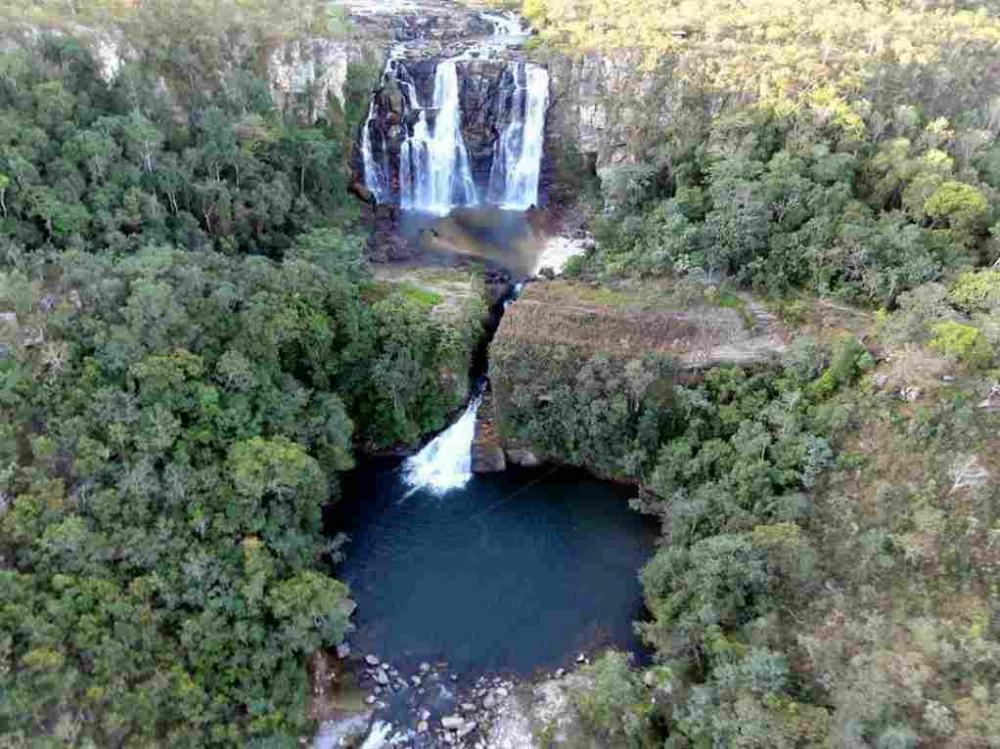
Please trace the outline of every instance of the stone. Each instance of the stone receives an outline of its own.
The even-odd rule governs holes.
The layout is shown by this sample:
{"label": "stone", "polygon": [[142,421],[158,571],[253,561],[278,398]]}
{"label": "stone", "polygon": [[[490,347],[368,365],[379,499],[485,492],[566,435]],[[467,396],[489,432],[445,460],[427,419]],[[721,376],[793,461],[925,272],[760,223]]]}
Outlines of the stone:
{"label": "stone", "polygon": [[365,662],[370,666],[375,667],[380,664],[380,660],[376,656],[372,654],[368,654],[365,658]]}
{"label": "stone", "polygon": [[506,460],[503,448],[499,444],[485,443],[478,443],[473,445],[472,466],[473,473],[482,474],[500,472],[506,470]]}
{"label": "stone", "polygon": [[444,729],[449,730],[460,730],[465,724],[465,719],[458,715],[449,715],[441,718],[441,724]]}
{"label": "stone", "polygon": [[426,720],[422,720],[417,724],[417,729],[418,733],[426,733],[429,729],[429,725]]}
{"label": "stone", "polygon": [[390,684],[390,679],[388,675],[384,669],[379,669],[375,674],[375,679],[377,683],[383,686],[386,686]]}
{"label": "stone", "polygon": [[555,677],[558,679],[563,677],[566,673],[565,669],[562,668],[558,668],[555,673]]}
{"label": "stone", "polygon": [[476,706],[472,703],[465,702],[461,704],[461,710],[465,712],[475,712]]}
{"label": "stone", "polygon": [[423,721],[428,721],[431,716],[431,711],[425,708],[421,710],[420,715],[420,719]]}
{"label": "stone", "polygon": [[431,668],[430,664],[426,662],[422,662],[419,666],[419,669],[421,673],[427,673]]}
{"label": "stone", "polygon": [[414,687],[418,687],[421,685],[422,681],[420,677],[416,675],[410,676],[410,680]]}
{"label": "stone", "polygon": [[376,701],[377,697],[373,694],[369,694],[365,699],[365,703],[369,705],[373,705]]}
{"label": "stone", "polygon": [[539,459],[530,449],[522,448],[511,448],[506,454],[508,462],[514,465],[524,467],[535,467],[541,464]]}
{"label": "stone", "polygon": [[488,709],[492,709],[496,704],[497,701],[493,694],[487,694],[483,700],[483,704],[484,708]]}
{"label": "stone", "polygon": [[343,660],[349,657],[351,653],[351,649],[349,644],[345,643],[342,643],[336,647],[336,654],[339,659]]}
{"label": "stone", "polygon": [[576,660],[577,664],[582,664],[586,662],[586,655],[582,652],[577,655]]}
{"label": "stone", "polygon": [[656,677],[653,671],[646,671],[643,675],[643,682],[645,686],[650,688],[654,686],[656,682]]}
{"label": "stone", "polygon": [[460,739],[465,737],[474,732],[479,724],[475,721],[467,721],[461,728],[458,732],[458,738]]}

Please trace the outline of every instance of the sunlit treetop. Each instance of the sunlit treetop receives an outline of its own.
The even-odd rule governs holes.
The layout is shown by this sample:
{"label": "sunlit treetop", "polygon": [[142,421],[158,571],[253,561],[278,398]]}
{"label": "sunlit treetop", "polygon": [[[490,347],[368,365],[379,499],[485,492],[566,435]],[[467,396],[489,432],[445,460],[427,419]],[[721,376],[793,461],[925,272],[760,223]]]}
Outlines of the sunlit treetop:
{"label": "sunlit treetop", "polygon": [[766,101],[799,98],[803,93],[825,88],[845,95],[862,91],[885,65],[926,66],[975,54],[988,59],[1000,46],[1000,18],[985,9],[969,9],[965,4],[914,0],[826,0],[582,0],[524,0],[524,10],[549,44],[602,51],[619,48],[640,49],[650,67],[667,57],[677,58],[682,70],[697,75],[714,88],[729,92],[748,93]]}

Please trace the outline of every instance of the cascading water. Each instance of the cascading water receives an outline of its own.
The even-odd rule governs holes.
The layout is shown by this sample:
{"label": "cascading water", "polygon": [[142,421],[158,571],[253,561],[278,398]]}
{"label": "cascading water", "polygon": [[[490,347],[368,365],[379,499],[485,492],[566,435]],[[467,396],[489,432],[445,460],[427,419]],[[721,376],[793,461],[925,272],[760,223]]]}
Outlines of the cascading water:
{"label": "cascading water", "polygon": [[453,424],[437,436],[419,452],[406,460],[403,466],[403,480],[413,491],[424,490],[439,496],[451,490],[463,488],[472,476],[472,446],[475,433],[477,411],[482,401],[482,389],[479,385],[462,416]]}
{"label": "cascading water", "polygon": [[488,201],[510,210],[525,210],[538,203],[538,189],[544,137],[545,116],[548,100],[548,75],[546,70],[534,65],[515,63],[510,70],[512,91],[505,101],[509,110],[506,114],[507,124],[496,143],[490,176]]}
{"label": "cascading water", "polygon": [[461,129],[461,115],[457,69],[457,58],[439,62],[435,72],[433,103],[435,113],[433,127],[429,124],[426,111],[421,111],[411,136],[402,144],[400,160],[400,204],[403,209],[411,209],[445,216],[454,207],[476,205],[478,198]]}
{"label": "cascading water", "polygon": [[[361,148],[364,173],[364,184],[377,203],[388,202],[392,196],[388,150],[382,132],[378,129],[376,97],[372,96],[366,120],[362,128],[362,137]],[[391,50],[380,80],[380,85],[384,87],[389,80],[394,80],[406,98],[406,104],[411,111],[419,108],[415,92],[415,87],[405,67],[399,59],[402,49],[397,47]],[[373,133],[377,136],[379,158],[376,158],[375,140]]]}

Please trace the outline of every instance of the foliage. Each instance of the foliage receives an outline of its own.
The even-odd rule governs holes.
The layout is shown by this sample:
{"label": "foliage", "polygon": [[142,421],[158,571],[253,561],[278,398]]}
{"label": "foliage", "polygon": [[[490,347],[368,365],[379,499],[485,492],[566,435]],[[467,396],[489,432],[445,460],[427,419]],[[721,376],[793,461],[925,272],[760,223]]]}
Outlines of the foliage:
{"label": "foliage", "polygon": [[639,747],[652,746],[649,717],[652,707],[648,701],[639,674],[630,667],[629,655],[618,651],[610,650],[601,654],[593,663],[581,670],[588,684],[573,693],[573,699],[580,716],[589,729],[603,736],[607,741],[616,746]]}
{"label": "foliage", "polygon": [[[807,0],[758,0],[752,3],[735,3],[719,0],[694,3],[675,0],[604,2],[600,0],[525,0],[521,8],[550,44],[609,52],[624,48],[639,48],[652,68],[666,55],[680,60],[679,71],[716,91],[743,94],[786,107],[800,105],[812,98],[834,115],[840,98],[885,85],[886,70],[895,68],[914,76],[933,73],[947,81],[945,65],[957,65],[958,58],[981,69],[1000,41],[1000,27],[994,14],[963,9],[954,2],[928,4],[916,1],[859,4],[850,0],[835,0],[819,9]],[[975,89],[976,78],[962,79],[963,88]]]}
{"label": "foliage", "polygon": [[[2,364],[2,483],[0,639],[7,665],[0,677],[0,724],[6,739],[16,742],[54,733],[80,743],[160,742],[178,745],[239,744],[248,736],[294,736],[306,728],[304,656],[337,643],[348,629],[348,589],[321,572],[334,548],[321,535],[321,505],[336,498],[336,473],[351,467],[354,436],[386,445],[438,425],[464,396],[466,385],[440,380],[440,369],[470,358],[480,318],[470,315],[467,330],[427,320],[423,307],[408,306],[405,295],[389,294],[390,311],[364,301],[362,285],[368,283],[359,238],[326,228],[303,236],[280,264],[261,258],[150,248],[131,255],[22,252],[8,247],[8,263],[0,278],[0,308],[11,312],[14,345]],[[398,372],[412,385],[397,394],[392,423],[359,422],[360,416],[385,410],[380,383]],[[382,330],[420,332],[406,344],[418,368],[404,367]]]}
{"label": "foliage", "polygon": [[[971,264],[984,250],[989,204],[980,186],[954,180],[955,162],[925,140],[918,149],[906,138],[845,148],[830,131],[758,112],[745,121],[735,117],[717,117],[704,137],[719,144],[711,155],[700,149],[679,149],[668,169],[647,164],[617,168],[604,179],[605,203],[615,209],[597,228],[598,250],[581,261],[580,272],[596,276],[683,276],[702,269],[712,281],[727,278],[770,296],[782,296],[804,289],[850,301],[892,307],[906,290],[941,278],[953,268]],[[860,168],[865,152],[872,154],[866,170]],[[749,141],[749,148],[731,144]]]}
{"label": "foliage", "polygon": [[1000,307],[1000,270],[984,270],[976,272],[969,272],[962,274],[955,279],[948,291],[948,299],[956,307],[966,313],[985,312],[990,312]]}
{"label": "foliage", "polygon": [[931,348],[945,355],[974,366],[985,366],[993,361],[995,353],[981,331],[972,326],[949,320],[935,324],[932,328],[933,338],[928,342]]}
{"label": "foliage", "polygon": [[[319,125],[309,127],[283,122],[267,92],[265,83],[243,68],[231,72],[217,88],[202,87],[189,118],[178,122],[173,94],[155,85],[152,64],[126,64],[109,87],[89,51],[70,37],[41,37],[30,49],[32,56],[0,81],[0,171],[3,175],[1,236],[8,236],[29,248],[106,249],[127,253],[162,242],[188,248],[279,255],[291,246],[294,235],[329,220],[349,215],[346,191],[350,128]],[[21,55],[18,50],[4,53],[5,59]]]}

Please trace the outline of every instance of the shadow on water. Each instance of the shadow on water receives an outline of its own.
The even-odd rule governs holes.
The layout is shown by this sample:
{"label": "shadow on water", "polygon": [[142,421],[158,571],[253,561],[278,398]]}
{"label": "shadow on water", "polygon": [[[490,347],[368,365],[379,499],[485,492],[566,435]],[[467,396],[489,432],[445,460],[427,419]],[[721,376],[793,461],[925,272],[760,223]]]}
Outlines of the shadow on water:
{"label": "shadow on water", "polygon": [[344,483],[344,499],[328,513],[328,531],[345,532],[352,538],[337,576],[349,584],[359,605],[351,641],[356,652],[379,654],[405,670],[423,662],[448,661],[452,670],[464,673],[500,672],[526,676],[537,670],[565,665],[579,652],[610,644],[642,654],[631,623],[643,613],[637,570],[650,557],[656,535],[656,524],[627,508],[632,488],[596,480],[576,470],[544,468],[473,477],[465,487],[438,497],[423,491],[412,492],[403,482],[398,461],[380,460],[361,465]]}
{"label": "shadow on water", "polygon": [[542,216],[539,212],[511,211],[490,207],[454,209],[448,216],[443,217],[411,211],[403,212],[400,219],[399,232],[408,242],[419,247],[425,254],[445,256],[457,255],[485,259],[505,268],[516,278],[524,278],[534,273],[545,242],[542,227]]}

